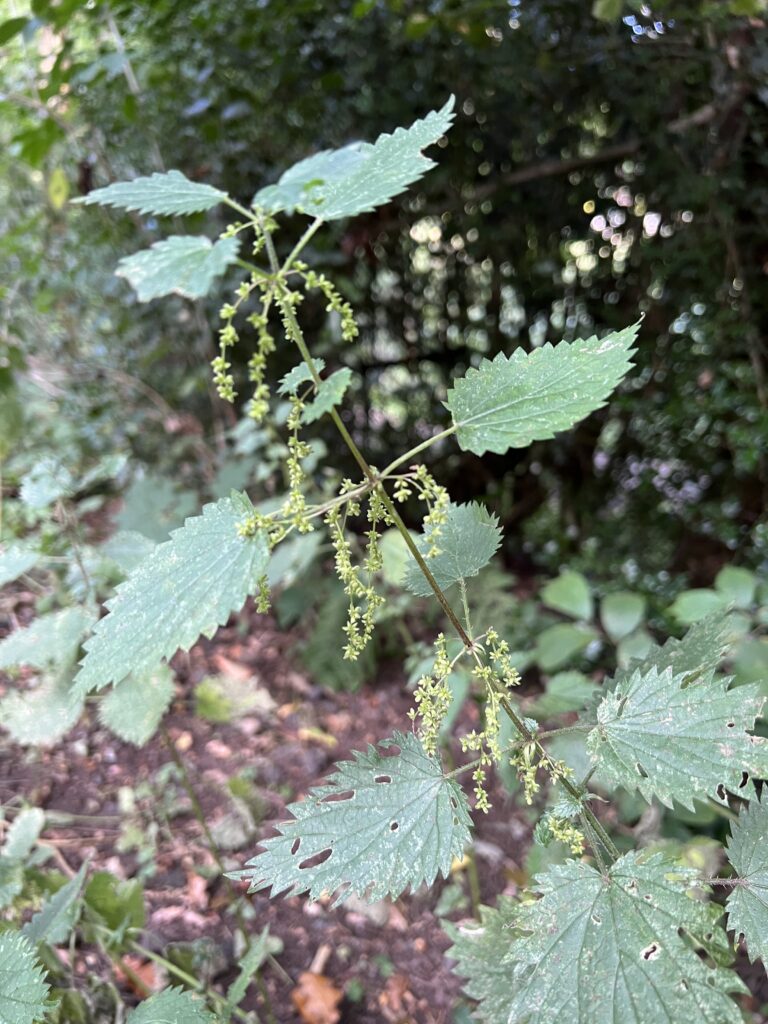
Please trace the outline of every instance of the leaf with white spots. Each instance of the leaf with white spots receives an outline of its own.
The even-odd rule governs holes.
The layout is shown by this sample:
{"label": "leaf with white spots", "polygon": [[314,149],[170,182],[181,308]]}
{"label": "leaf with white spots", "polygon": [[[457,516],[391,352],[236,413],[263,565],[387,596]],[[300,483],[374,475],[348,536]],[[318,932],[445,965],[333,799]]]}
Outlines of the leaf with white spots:
{"label": "leaf with white spots", "polygon": [[389,896],[396,899],[409,885],[413,890],[423,883],[432,884],[440,871],[446,877],[455,858],[461,857],[469,838],[470,818],[466,799],[458,783],[444,776],[439,760],[427,754],[416,736],[398,734],[378,745],[383,748],[397,745],[401,752],[385,757],[372,746],[365,752],[354,752],[354,760],[340,763],[327,785],[313,790],[304,801],[288,806],[295,819],[280,825],[280,835],[263,841],[264,850],[230,877],[250,880],[249,893],[270,887],[274,896],[285,891],[296,894],[308,891],[311,899],[336,892],[338,903],[354,892],[373,901]]}
{"label": "leaf with white spots", "polygon": [[43,1019],[46,1013],[49,986],[45,979],[45,973],[39,962],[34,948],[27,938],[17,932],[7,931],[0,934],[0,1023],[5,1024],[32,1024]]}
{"label": "leaf with white spots", "polygon": [[[535,880],[540,898],[528,904],[504,904],[499,911],[486,911],[480,926],[451,928],[454,945],[448,954],[458,961],[456,972],[470,980],[466,991],[481,1000],[480,1018],[490,1024],[657,1024],[661,1021],[690,1024],[740,1024],[743,1016],[730,994],[747,992],[737,975],[722,966],[728,939],[717,923],[722,909],[688,895],[697,873],[691,869],[678,867],[658,854],[643,861],[634,852],[621,857],[604,875],[587,864],[573,861],[552,868]],[[711,954],[713,967],[698,955],[699,948]]]}
{"label": "leaf with white spots", "polygon": [[674,799],[692,809],[695,796],[727,802],[727,792],[739,793],[749,774],[764,778],[768,771],[768,741],[750,734],[764,702],[759,685],[747,685],[729,691],[728,680],[715,675],[712,668],[675,673],[672,668],[644,670],[642,666],[621,679],[613,690],[605,695],[597,709],[597,723],[587,737],[587,749],[604,782],[639,791],[649,801],[655,797],[670,807]]}
{"label": "leaf with white spots", "polygon": [[593,337],[553,346],[549,343],[528,353],[519,348],[508,357],[501,352],[492,361],[484,359],[479,368],[472,368],[449,389],[446,405],[451,413],[460,447],[481,456],[487,451],[504,454],[508,449],[526,447],[534,441],[552,438],[557,433],[568,429],[594,411],[601,408],[630,368],[630,360],[640,323],[600,339]]}
{"label": "leaf with white spots", "polygon": [[739,881],[730,891],[726,905],[729,927],[737,936],[744,935],[750,960],[760,959],[765,966],[768,962],[768,805],[753,796],[747,807],[740,812],[737,822],[731,826],[731,833],[727,845],[727,855]]}
{"label": "leaf with white spots", "polygon": [[134,672],[116,684],[102,700],[99,709],[99,720],[123,741],[142,746],[154,736],[164,715],[168,709],[174,694],[173,674],[167,665],[161,664],[152,671],[139,675]]}
{"label": "leaf with white spots", "polygon": [[0,702],[0,726],[8,732],[16,743],[23,745],[47,747],[53,745],[73,727],[79,718],[83,705],[83,698],[75,699],[71,693],[72,669],[59,676],[45,676],[32,688],[22,690],[13,688]]}
{"label": "leaf with white spots", "polygon": [[353,143],[334,151],[323,151],[301,161],[286,171],[277,183],[263,188],[254,196],[253,204],[273,212],[297,210],[330,221],[369,211],[388,202],[418,180],[436,164],[421,151],[437,142],[451,128],[455,98],[451,97],[441,110],[431,112],[407,128],[397,128],[393,134],[381,134],[375,143]]}
{"label": "leaf with white spots", "polygon": [[51,665],[66,666],[73,661],[85,629],[93,622],[94,616],[90,610],[78,607],[70,607],[41,616],[24,628],[16,630],[0,642],[0,670],[15,665],[26,665],[41,668]]}
{"label": "leaf with white spots", "polygon": [[210,185],[191,181],[177,169],[162,173],[156,173],[128,181],[118,182],[91,192],[72,202],[86,205],[99,204],[147,214],[166,215],[188,214],[207,210],[227,199],[227,194]]}
{"label": "leaf with white spots", "polygon": [[[499,546],[502,534],[496,517],[479,503],[453,504],[449,506],[436,543],[439,553],[427,559],[427,563],[438,585],[445,590],[460,580],[476,576],[494,555]],[[416,596],[428,596],[432,594],[432,589],[416,563],[409,559],[402,585]],[[428,539],[419,538],[416,545],[425,556],[430,546]]]}
{"label": "leaf with white spots", "polygon": [[142,250],[120,260],[115,272],[117,276],[124,277],[135,290],[140,301],[145,302],[169,294],[176,294],[192,299],[203,297],[208,294],[215,278],[237,259],[239,240],[235,238],[218,239],[214,244],[205,236],[172,236],[154,244],[148,249]]}
{"label": "leaf with white spots", "polygon": [[8,545],[0,550],[0,586],[4,586],[8,583],[13,581],[36,565],[40,557],[39,553],[20,545]]}
{"label": "leaf with white spots", "polygon": [[254,510],[247,495],[236,493],[204,507],[201,516],[190,518],[165,543],[157,545],[117,589],[115,595],[107,604],[110,613],[99,621],[85,644],[86,653],[72,690],[75,697],[120,681],[132,673],[138,676],[154,671],[163,659],[168,659],[179,649],[188,650],[201,634],[210,638],[231,613],[241,608],[266,570],[270,554],[263,533],[242,537],[237,528]]}

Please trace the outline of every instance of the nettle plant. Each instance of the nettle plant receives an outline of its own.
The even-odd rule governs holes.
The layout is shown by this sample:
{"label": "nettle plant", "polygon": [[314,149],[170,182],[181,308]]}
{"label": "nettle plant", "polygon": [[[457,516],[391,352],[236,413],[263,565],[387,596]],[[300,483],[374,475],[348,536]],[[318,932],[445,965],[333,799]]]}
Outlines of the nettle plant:
{"label": "nettle plant", "polygon": [[[379,899],[435,882],[471,842],[471,809],[457,777],[471,772],[475,813],[488,810],[487,775],[494,764],[514,767],[526,802],[545,807],[534,838],[567,843],[573,858],[537,877],[531,895],[483,911],[481,923],[451,928],[454,958],[483,1019],[493,1022],[740,1022],[742,1013],[732,997],[747,990],[730,965],[733,951],[714,892],[727,891],[727,926],[755,959],[768,953],[768,810],[752,781],[768,775],[768,745],[750,733],[763,704],[756,683],[733,689],[719,671],[730,633],[724,615],[695,624],[682,640],[669,640],[607,681],[571,729],[584,731],[591,767],[583,779],[548,749],[553,732],[522,716],[514,694],[520,678],[499,623],[470,622],[465,581],[481,572],[501,544],[498,522],[481,504],[457,505],[417,457],[434,444],[452,437],[462,450],[481,456],[551,438],[602,406],[628,371],[639,324],[611,334],[486,359],[454,381],[445,399],[447,426],[382,469],[370,465],[339,411],[352,375],[346,367],[327,374],[301,327],[301,304],[306,292],[320,290],[344,340],[353,345],[358,333],[353,311],[331,281],[301,260],[302,252],[324,223],[370,211],[402,192],[434,165],[422,152],[449,131],[454,113],[452,99],[442,109],[373,143],[316,153],[255,194],[249,207],[174,170],[108,186],[81,199],[157,216],[194,214],[225,203],[238,217],[217,240],[177,234],[121,261],[118,270],[145,300],[171,293],[200,298],[227,266],[241,266],[246,275],[221,310],[220,353],[212,364],[218,391],[229,402],[237,398],[229,355],[244,320],[253,327],[248,414],[258,422],[270,415],[269,357],[277,345],[294,346],[297,362],[276,390],[288,399],[286,493],[280,507],[261,507],[239,492],[209,505],[150,553],[119,587],[85,645],[86,653],[72,686],[72,699],[132,679],[147,679],[163,660],[213,632],[252,595],[261,611],[269,609],[269,565],[277,548],[296,537],[325,529],[335,552],[335,568],[349,598],[343,657],[356,660],[370,642],[383,608],[381,532],[395,528],[412,558],[402,582],[407,591],[436,598],[454,635],[436,637],[433,667],[418,680],[411,726],[339,765],[327,783],[290,807],[293,817],[235,877],[257,890]],[[598,812],[589,783],[691,808],[695,800],[742,803],[726,853],[725,877],[704,877],[659,851],[619,849]],[[484,701],[483,727],[459,738],[467,763],[448,773],[442,767],[437,734],[452,698],[446,681],[458,663],[468,668]],[[312,450],[311,426],[329,416],[360,471],[355,479],[342,479],[335,496],[313,502],[304,465]],[[281,261],[274,241],[283,215],[308,215],[312,222]],[[409,499],[424,502],[422,535],[408,531],[398,508]],[[511,744],[500,739],[504,717],[514,730]]]}

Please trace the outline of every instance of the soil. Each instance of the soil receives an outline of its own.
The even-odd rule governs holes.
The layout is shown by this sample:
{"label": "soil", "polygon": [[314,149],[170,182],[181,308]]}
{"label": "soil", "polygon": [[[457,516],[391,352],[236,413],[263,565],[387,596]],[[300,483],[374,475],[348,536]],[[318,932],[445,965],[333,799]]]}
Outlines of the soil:
{"label": "soil", "polygon": [[[169,943],[213,942],[208,970],[213,987],[222,992],[233,977],[235,921],[232,885],[223,878],[181,781],[161,775],[163,768],[181,759],[209,825],[216,834],[233,808],[228,795],[228,780],[245,776],[251,781],[250,806],[255,825],[221,856],[226,869],[240,868],[277,823],[289,817],[285,806],[321,782],[337,761],[397,731],[411,728],[406,713],[412,702],[400,669],[384,666],[375,684],[353,693],[327,691],[296,669],[296,635],[280,633],[270,619],[245,613],[216,636],[175,659],[177,694],[160,734],[140,750],[120,741],[99,725],[95,701],[76,728],[51,750],[22,749],[6,743],[0,750],[0,802],[23,799],[43,808],[48,815],[44,838],[54,853],[52,864],[71,876],[86,859],[92,871],[106,869],[122,878],[142,876],[148,917],[141,944],[165,956]],[[329,980],[338,1003],[338,1024],[449,1024],[460,998],[461,980],[451,973],[443,954],[450,944],[435,909],[447,884],[466,908],[448,915],[454,920],[471,914],[468,897],[475,872],[472,863],[456,865],[452,878],[394,901],[369,906],[354,898],[334,909],[327,900],[311,904],[305,896],[273,899],[262,893],[246,897],[249,930],[257,934],[267,925],[285,948],[263,971],[263,990],[243,1006],[259,1010],[261,1020],[315,1022],[295,1007],[305,971]],[[499,784],[491,794],[493,811],[478,822],[476,860],[480,899],[492,902],[501,890],[515,892],[531,827]],[[258,679],[275,705],[224,724],[212,724],[194,711],[194,684],[211,675]],[[123,846],[127,802],[134,800],[129,819],[145,833],[151,857]],[[109,961],[85,947],[78,970],[111,974]],[[128,964],[153,987],[158,979],[146,958],[131,957]],[[117,981],[128,1004],[137,1001],[136,982],[118,973]],[[15,621],[25,623],[31,610],[17,594]],[[473,708],[466,707],[467,727],[473,728]],[[333,1024],[332,1015],[316,1017],[317,1024]],[[151,832],[157,831],[156,849],[151,852]]]}

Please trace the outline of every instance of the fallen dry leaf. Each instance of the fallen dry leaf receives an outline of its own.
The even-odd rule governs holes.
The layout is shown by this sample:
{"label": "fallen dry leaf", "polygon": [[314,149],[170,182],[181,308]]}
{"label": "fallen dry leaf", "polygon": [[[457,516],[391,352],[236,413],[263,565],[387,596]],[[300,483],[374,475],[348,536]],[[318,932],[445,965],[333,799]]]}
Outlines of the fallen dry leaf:
{"label": "fallen dry leaf", "polygon": [[300,975],[298,984],[291,995],[292,1001],[299,1013],[304,1024],[338,1024],[340,1017],[338,1006],[344,994],[324,975],[310,972],[304,972]]}

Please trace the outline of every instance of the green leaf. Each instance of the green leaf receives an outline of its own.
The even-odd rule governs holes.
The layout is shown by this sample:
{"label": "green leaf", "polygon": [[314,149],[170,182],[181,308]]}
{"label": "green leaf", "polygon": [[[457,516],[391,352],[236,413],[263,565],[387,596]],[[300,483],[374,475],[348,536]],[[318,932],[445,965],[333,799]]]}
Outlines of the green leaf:
{"label": "green leaf", "polygon": [[172,236],[119,261],[115,275],[125,278],[136,291],[140,301],[144,302],[173,293],[192,299],[203,297],[208,294],[215,278],[237,259],[239,241],[236,237],[220,239],[213,243],[205,236]]}
{"label": "green leaf", "polygon": [[185,519],[195,511],[198,506],[197,497],[191,491],[178,491],[168,479],[154,474],[135,476],[124,496],[124,504],[118,516],[117,525],[120,530],[136,532],[154,541],[167,541],[170,532],[175,528],[182,525]]}
{"label": "green leaf", "polygon": [[588,736],[587,745],[592,761],[599,766],[601,780],[631,790],[638,789],[649,802],[654,796],[670,807],[674,799],[691,809],[695,795],[727,802],[727,791],[738,793],[744,784],[743,772],[763,777],[768,771],[768,741],[749,735],[764,702],[757,685],[728,690],[728,681],[715,676],[711,667],[676,673],[671,668],[646,670],[642,666],[623,678],[603,699],[597,710],[597,725]]}
{"label": "green leaf", "polygon": [[647,657],[656,645],[647,630],[641,628],[623,638],[618,642],[616,650],[617,663],[622,668],[628,667],[633,660],[641,660]]}
{"label": "green leaf", "polygon": [[121,739],[138,747],[142,746],[154,736],[164,715],[172,701],[175,690],[173,672],[165,665],[160,665],[150,672],[140,675],[132,673],[115,685],[100,703],[99,716],[100,722]]}
{"label": "green leaf", "polygon": [[314,422],[341,402],[352,378],[352,371],[348,368],[342,368],[320,383],[315,399],[305,406],[302,415],[302,420],[306,425]]}
{"label": "green leaf", "polygon": [[100,548],[101,553],[115,563],[122,573],[127,574],[134,570],[151,552],[155,545],[154,541],[138,531],[128,530],[121,530],[110,537]]}
{"label": "green leaf", "polygon": [[569,671],[556,674],[547,681],[544,695],[538,699],[530,711],[536,718],[549,718],[566,712],[575,711],[585,707],[594,695],[597,688],[595,683],[582,673],[577,671]]}
{"label": "green leaf", "polygon": [[655,670],[660,674],[669,668],[676,674],[704,674],[715,671],[730,647],[729,629],[726,617],[721,614],[715,614],[691,626],[682,640],[671,638],[661,647],[654,646],[640,666],[632,666],[631,670],[622,670],[617,673],[613,685],[627,681],[637,668],[644,674]]}
{"label": "green leaf", "polygon": [[408,129],[398,128],[392,135],[382,134],[374,144],[354,143],[339,150],[321,152],[298,163],[283,174],[277,184],[261,189],[254,197],[253,204],[274,212],[298,210],[329,221],[352,216],[369,211],[388,202],[418,180],[436,164],[422,154],[422,150],[438,141],[450,128],[453,120],[454,96],[442,108],[415,122]]}
{"label": "green leaf", "polygon": [[67,667],[74,658],[85,630],[94,620],[93,613],[81,607],[71,607],[41,616],[33,621],[29,626],[15,631],[0,642],[0,670],[13,665],[28,665],[40,668],[51,666]]}
{"label": "green leaf", "polygon": [[[414,889],[424,882],[431,885],[440,871],[446,877],[454,857],[461,857],[469,838],[470,819],[466,799],[458,783],[445,777],[438,759],[427,755],[416,736],[398,734],[378,745],[387,748],[397,744],[401,753],[384,757],[371,745],[366,753],[354,752],[354,761],[340,763],[327,785],[313,790],[305,800],[288,806],[295,820],[280,825],[280,835],[264,841],[264,851],[230,877],[249,879],[251,893],[271,886],[273,895],[288,890],[292,895],[308,891],[312,900],[335,891],[337,904],[353,893],[374,901],[388,895],[396,899],[409,885]],[[329,855],[320,863],[306,863],[328,851]]]}
{"label": "green leaf", "polygon": [[[478,502],[462,505],[452,504],[448,507],[445,522],[440,528],[440,534],[436,542],[440,553],[427,559],[427,564],[440,588],[445,590],[460,580],[476,576],[494,555],[500,544],[502,535],[497,518]],[[416,563],[411,559],[407,566],[402,585],[416,596],[428,596],[432,594],[432,589]],[[417,540],[417,545],[424,556],[429,549],[430,541],[423,537]]]}
{"label": "green leaf", "polygon": [[734,931],[737,939],[740,935],[744,936],[750,960],[761,959],[764,965],[768,964],[768,844],[765,839],[768,834],[768,805],[753,795],[747,807],[739,813],[738,821],[731,825],[731,834],[727,843],[727,855],[740,883],[731,889],[726,904],[729,928]]}
{"label": "green leaf", "polygon": [[145,925],[145,913],[143,887],[137,879],[121,880],[109,872],[101,871],[94,874],[87,885],[84,896],[86,903],[103,921],[110,930],[118,932],[125,928],[140,929]]}
{"label": "green leaf", "polygon": [[746,569],[732,566],[726,566],[720,570],[715,579],[715,588],[725,599],[728,603],[742,609],[749,609],[754,600],[757,583],[755,574]]}
{"label": "green leaf", "polygon": [[582,652],[595,637],[595,632],[589,627],[564,623],[560,623],[543,630],[536,639],[535,660],[546,673],[556,670]]}
{"label": "green leaf", "polygon": [[55,457],[47,456],[37,461],[29,472],[22,478],[19,496],[24,504],[30,509],[39,510],[45,509],[59,499],[74,494],[75,480],[70,470]]}
{"label": "green leaf", "polygon": [[541,600],[548,607],[577,619],[590,620],[593,614],[593,601],[590,588],[587,579],[580,573],[571,570],[563,572],[559,577],[549,582],[541,591]]}
{"label": "green leaf", "polygon": [[7,44],[10,40],[23,31],[30,20],[29,16],[20,16],[5,20],[0,25],[0,46]]}
{"label": "green leaf", "polygon": [[[748,991],[736,974],[720,964],[727,939],[716,923],[722,909],[690,897],[687,890],[695,883],[697,871],[678,867],[657,853],[643,861],[636,852],[622,856],[604,875],[585,863],[572,861],[552,867],[535,881],[541,898],[533,902],[486,912],[481,928],[458,929],[450,955],[458,960],[458,973],[470,977],[469,991],[482,999],[481,1016],[490,1024],[647,1024],[664,1021],[675,1024],[741,1024],[741,1011],[728,994]],[[696,953],[699,947],[715,955],[712,967]]]}
{"label": "green leaf", "polygon": [[20,545],[8,545],[0,551],[0,586],[4,586],[18,578],[22,574],[27,572],[36,565],[40,557],[38,553]]}
{"label": "green leaf", "polygon": [[74,699],[70,689],[71,675],[68,671],[63,676],[43,678],[37,688],[23,691],[13,690],[0,701],[0,724],[8,731],[15,742],[21,745],[50,746],[57,742],[77,721],[82,710],[83,701]]}
{"label": "green leaf", "polygon": [[465,992],[480,1004],[482,1019],[490,1024],[508,1024],[510,966],[506,957],[512,940],[520,934],[514,923],[516,904],[511,898],[501,895],[497,910],[483,905],[479,907],[480,922],[462,922],[459,926],[447,922],[444,929],[454,943],[445,955],[457,961],[455,973],[469,980],[464,988]]}
{"label": "green leaf", "polygon": [[32,1024],[46,1016],[46,1002],[49,991],[44,972],[37,958],[36,951],[30,942],[18,932],[7,931],[0,934],[0,1021],[4,1024]]}
{"label": "green leaf", "polygon": [[20,812],[14,820],[8,832],[0,853],[9,860],[24,860],[29,855],[41,833],[45,823],[45,814],[40,808],[26,808]]}
{"label": "green leaf", "polygon": [[733,674],[738,685],[753,682],[760,682],[763,694],[768,695],[768,639],[748,639],[742,641],[736,651],[733,666]]}
{"label": "green leaf", "polygon": [[170,988],[154,995],[142,1002],[127,1016],[127,1024],[214,1024],[214,1018],[206,1009],[200,998],[180,988]]}
{"label": "green leaf", "polygon": [[723,594],[713,590],[704,588],[685,590],[677,596],[669,611],[681,625],[689,625],[715,614],[726,607],[728,600]]}
{"label": "green leaf", "polygon": [[612,641],[617,642],[628,636],[643,622],[646,606],[645,596],[626,591],[620,591],[605,596],[602,600],[600,606],[600,617],[603,627]]}
{"label": "green leaf", "polygon": [[[314,378],[310,369],[306,362],[302,361],[282,378],[277,389],[278,393],[282,395],[295,395],[302,384],[313,382]],[[317,357],[313,357],[313,363],[317,372],[320,373],[325,369],[325,361],[321,358]]]}
{"label": "green leaf", "polygon": [[624,5],[624,0],[593,0],[592,9],[592,14],[595,19],[605,22],[615,22],[620,19]]}
{"label": "green leaf", "polygon": [[256,940],[252,942],[250,947],[239,963],[240,970],[238,976],[230,985],[227,992],[226,1006],[222,1015],[226,1020],[227,1012],[231,1013],[234,1008],[238,1007],[245,996],[249,985],[254,975],[259,971],[270,955],[281,952],[283,948],[283,944],[281,940],[270,935],[269,926],[265,926]]}
{"label": "green leaf", "polygon": [[202,634],[210,638],[231,613],[240,609],[266,569],[270,553],[262,533],[249,537],[239,536],[238,526],[254,509],[247,495],[233,492],[231,496],[205,506],[201,516],[188,519],[183,527],[173,532],[170,540],[158,546],[118,588],[115,595],[107,604],[110,613],[99,621],[85,645],[87,653],[73,687],[75,696],[119,682],[132,672],[139,676],[155,669],[162,659],[168,659],[179,649],[188,650]]}
{"label": "green leaf", "polygon": [[79,901],[83,886],[88,864],[84,863],[76,875],[53,894],[42,907],[22,929],[23,934],[33,943],[44,942],[54,945],[67,941],[77,920],[80,906]]}
{"label": "green leaf", "polygon": [[188,214],[207,210],[228,198],[227,194],[209,185],[190,181],[187,177],[176,169],[163,173],[156,173],[130,181],[120,182],[92,191],[86,196],[73,200],[74,203],[107,205],[146,214],[167,215]]}
{"label": "green leaf", "polygon": [[554,347],[549,343],[528,353],[519,348],[508,357],[500,353],[493,361],[483,360],[479,368],[472,368],[449,389],[446,405],[452,415],[460,447],[481,456],[487,451],[503,454],[510,448],[526,447],[534,441],[548,439],[573,425],[603,405],[631,366],[630,358],[639,328],[639,323],[601,339],[594,337],[569,343],[563,342]]}

